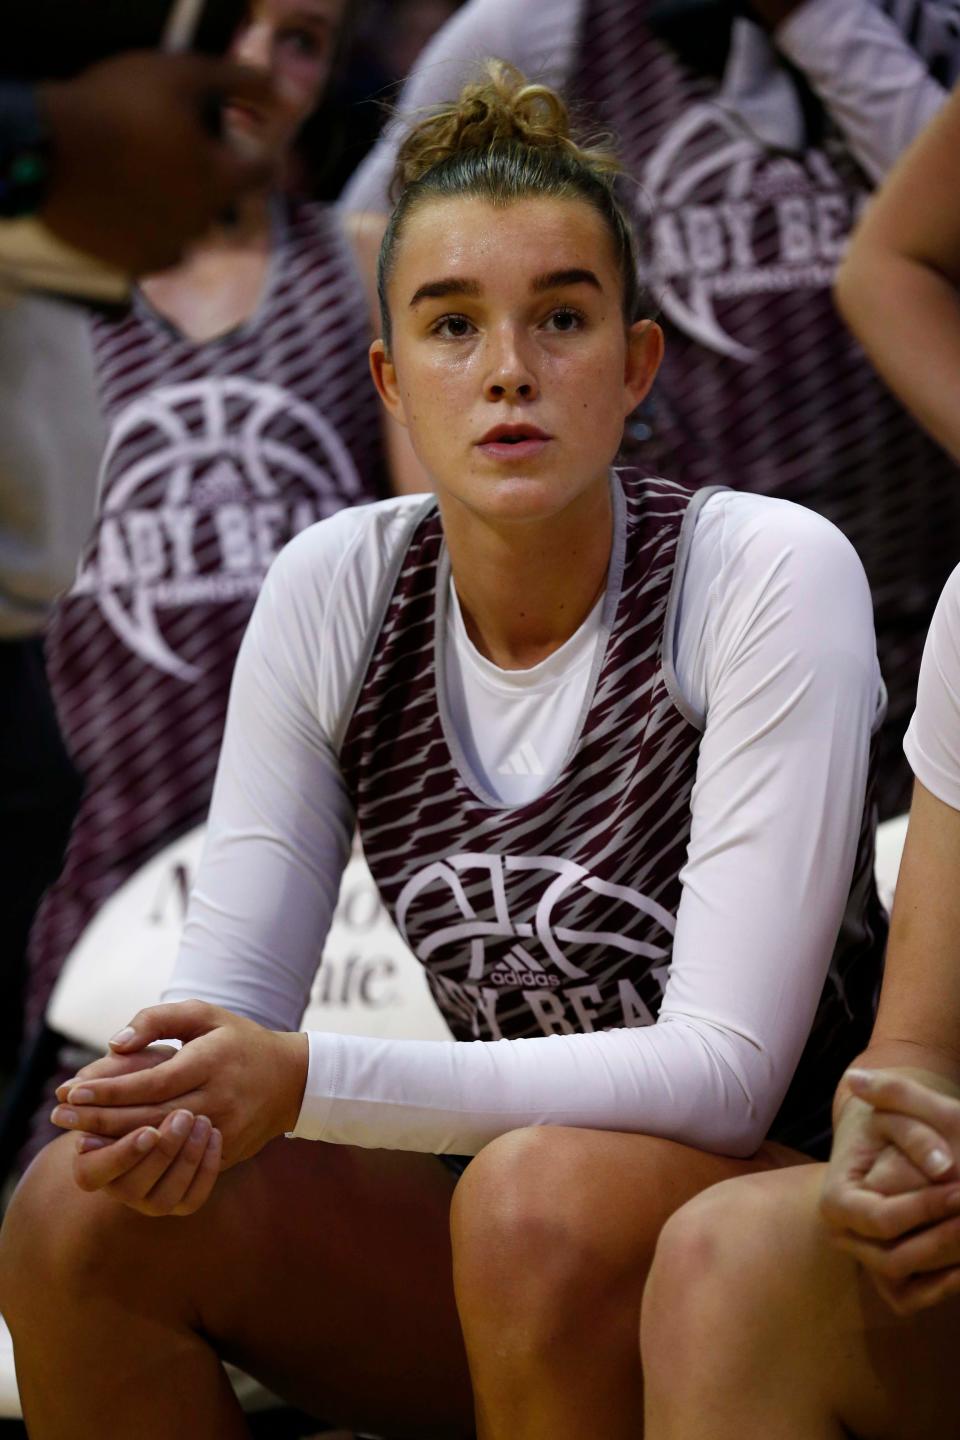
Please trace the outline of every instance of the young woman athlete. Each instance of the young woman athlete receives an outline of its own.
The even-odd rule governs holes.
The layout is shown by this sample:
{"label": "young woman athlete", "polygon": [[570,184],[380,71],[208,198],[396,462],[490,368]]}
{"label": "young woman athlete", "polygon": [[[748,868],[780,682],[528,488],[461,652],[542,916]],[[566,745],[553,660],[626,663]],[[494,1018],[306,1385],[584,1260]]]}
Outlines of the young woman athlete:
{"label": "young woman athlete", "polygon": [[[835,1080],[868,1031],[884,923],[872,880],[870,745],[883,707],[866,581],[849,544],[824,520],[785,502],[609,472],[626,419],[654,381],[662,338],[641,307],[629,228],[616,201],[609,156],[576,147],[557,96],[496,65],[489,78],[414,130],[402,156],[401,195],[382,249],[383,334],[371,354],[383,400],[408,429],[437,493],[342,512],[295,539],[272,568],[241,650],[201,871],[168,1003],[139,1015],[105,1058],[63,1089],[56,1123],[76,1133],[48,1147],[22,1183],[4,1225],[0,1301],[14,1336],[25,1411],[38,1440],[92,1436],[119,1420],[142,1437],[245,1433],[219,1362],[231,1358],[307,1409],[386,1434],[507,1436],[636,1435],[642,1407],[636,1335],[644,1278],[662,1222],[684,1199],[719,1179],[794,1162],[824,1144]],[[456,1038],[422,1043],[294,1033],[323,942],[356,819],[373,873]],[[164,1036],[187,1042],[176,1056],[143,1049]]]}

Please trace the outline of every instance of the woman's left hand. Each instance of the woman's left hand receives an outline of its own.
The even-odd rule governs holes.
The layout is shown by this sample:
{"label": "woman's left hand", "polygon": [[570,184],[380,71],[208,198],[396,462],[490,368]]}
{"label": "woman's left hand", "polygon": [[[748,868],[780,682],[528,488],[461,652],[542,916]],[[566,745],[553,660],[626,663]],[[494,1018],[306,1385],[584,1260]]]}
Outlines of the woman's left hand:
{"label": "woman's left hand", "polygon": [[205,1116],[223,1137],[223,1169],[257,1153],[269,1140],[296,1127],[306,1081],[309,1048],[304,1034],[274,1032],[230,1012],[195,1000],[144,1009],[110,1042],[114,1054],[133,1057],[155,1041],[166,1038],[183,1040],[183,1048],[137,1072],[110,1076],[86,1074],[58,1090],[64,1101],[52,1113],[54,1123],[67,1130],[116,1139],[144,1127],[160,1127],[166,1116],[177,1109]]}

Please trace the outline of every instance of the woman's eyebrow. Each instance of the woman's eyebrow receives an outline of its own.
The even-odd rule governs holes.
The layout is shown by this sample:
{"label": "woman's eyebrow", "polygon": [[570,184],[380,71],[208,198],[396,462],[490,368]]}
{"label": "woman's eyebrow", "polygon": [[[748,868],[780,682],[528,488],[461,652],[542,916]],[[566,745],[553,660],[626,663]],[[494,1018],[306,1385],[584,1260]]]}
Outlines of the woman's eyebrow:
{"label": "woman's eyebrow", "polygon": [[332,26],[335,18],[335,7],[331,4],[331,0],[302,0],[295,14],[296,19],[306,19]]}
{"label": "woman's eyebrow", "polygon": [[419,301],[429,298],[444,298],[454,295],[463,295],[471,297],[479,297],[482,288],[479,281],[475,280],[450,277],[434,281],[428,282],[420,286],[415,292],[410,302],[411,307],[416,305]]}
{"label": "woman's eyebrow", "polygon": [[597,275],[592,270],[585,268],[571,268],[563,270],[548,272],[536,277],[531,283],[531,291],[537,293],[579,284],[588,284],[602,292],[603,287]]}

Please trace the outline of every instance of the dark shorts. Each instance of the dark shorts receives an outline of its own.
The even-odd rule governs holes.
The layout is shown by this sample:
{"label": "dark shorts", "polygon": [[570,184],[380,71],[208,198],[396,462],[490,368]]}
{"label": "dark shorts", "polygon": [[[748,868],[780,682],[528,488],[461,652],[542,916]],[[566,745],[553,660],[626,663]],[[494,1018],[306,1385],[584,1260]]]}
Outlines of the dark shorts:
{"label": "dark shorts", "polygon": [[474,1157],[469,1156],[450,1154],[443,1154],[436,1156],[441,1162],[458,1180]]}

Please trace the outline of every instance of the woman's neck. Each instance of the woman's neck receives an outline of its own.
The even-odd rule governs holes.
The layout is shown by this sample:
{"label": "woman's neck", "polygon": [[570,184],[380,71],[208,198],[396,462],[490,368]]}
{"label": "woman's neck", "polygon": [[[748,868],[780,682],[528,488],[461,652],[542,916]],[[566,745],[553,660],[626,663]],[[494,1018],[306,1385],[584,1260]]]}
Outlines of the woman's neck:
{"label": "woman's neck", "polygon": [[218,226],[194,246],[179,266],[142,280],[139,287],[156,310],[192,340],[201,343],[228,332],[251,318],[260,303],[269,265],[271,246],[270,195],[264,192],[243,197],[229,225]]}
{"label": "woman's neck", "polygon": [[452,572],[468,635],[481,654],[504,670],[530,669],[562,646],[586,619],[606,586],[613,536],[613,511],[609,487],[606,483],[559,515],[542,522],[496,524],[458,507],[442,506],[445,537],[450,556]]}

